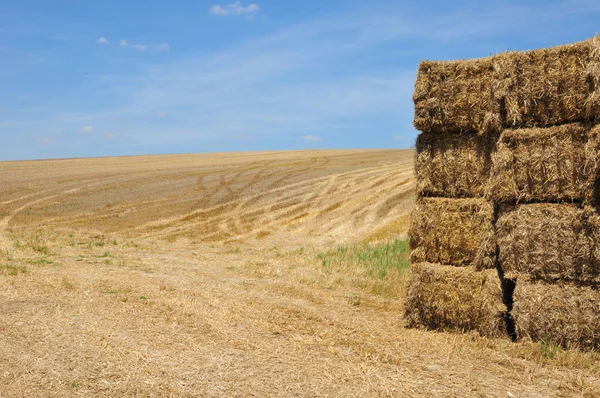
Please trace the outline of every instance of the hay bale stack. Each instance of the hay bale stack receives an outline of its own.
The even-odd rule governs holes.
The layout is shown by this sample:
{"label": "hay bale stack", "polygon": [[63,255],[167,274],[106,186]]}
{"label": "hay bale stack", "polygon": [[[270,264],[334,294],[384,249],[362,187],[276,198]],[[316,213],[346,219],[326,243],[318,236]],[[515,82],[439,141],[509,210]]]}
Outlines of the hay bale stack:
{"label": "hay bale stack", "polygon": [[506,309],[502,301],[502,292],[499,279],[495,270],[476,271],[471,267],[456,267],[425,263],[413,264],[406,303],[406,317],[409,327],[422,327],[433,330],[456,331],[477,331],[481,336],[496,337],[506,336],[506,328],[504,322],[504,316]]}
{"label": "hay bale stack", "polygon": [[494,208],[492,204],[484,199],[473,198],[469,199],[427,198],[423,197],[418,199],[411,215],[411,225],[409,233],[411,252],[411,262],[416,263],[427,262],[458,266],[473,266],[478,269],[494,268],[496,248],[494,236]]}
{"label": "hay bale stack", "polygon": [[600,334],[600,124],[600,72],[600,40],[599,36],[583,42],[547,49],[523,52],[510,52],[474,60],[433,62],[425,61],[420,64],[414,95],[415,125],[421,132],[417,140],[415,164],[418,198],[412,214],[410,231],[411,261],[415,264],[406,302],[408,325],[444,330],[477,330],[483,335],[498,336],[506,333],[513,337],[541,340],[567,347],[599,348]]}
{"label": "hay bale stack", "polygon": [[600,262],[598,257],[600,225],[594,209],[589,207],[581,208],[577,205],[563,203],[557,204],[545,203],[502,207],[496,225],[497,241],[499,249],[499,260],[506,277],[520,281],[527,279],[540,279],[548,281],[561,280],[585,282],[600,282]]}
{"label": "hay bale stack", "polygon": [[600,349],[600,292],[595,288],[565,284],[548,284],[540,282],[534,283],[519,280],[514,295],[514,304],[512,314],[515,324],[517,335],[520,339],[529,339],[535,341],[543,341],[567,348]]}
{"label": "hay bale stack", "polygon": [[497,137],[487,135],[467,134],[448,134],[440,135],[429,133],[425,133],[418,136],[416,143],[415,168],[417,184],[417,192],[423,196],[435,196],[455,198],[483,197],[488,183],[491,165],[491,154],[494,150]]}
{"label": "hay bale stack", "polygon": [[506,130],[501,134],[496,150],[493,154],[490,177],[487,183],[486,196],[497,202],[558,201],[576,201],[592,203],[596,199],[599,169],[598,152],[600,148],[598,137],[599,128],[580,124],[569,124],[547,128],[517,129]]}
{"label": "hay bale stack", "polygon": [[600,43],[600,36],[582,42],[553,48],[522,52],[509,52],[482,59],[455,61],[423,61],[419,67],[414,96],[415,110],[414,126],[422,132],[445,133],[450,132],[499,132],[504,128],[543,127],[582,121],[594,121],[600,119]]}

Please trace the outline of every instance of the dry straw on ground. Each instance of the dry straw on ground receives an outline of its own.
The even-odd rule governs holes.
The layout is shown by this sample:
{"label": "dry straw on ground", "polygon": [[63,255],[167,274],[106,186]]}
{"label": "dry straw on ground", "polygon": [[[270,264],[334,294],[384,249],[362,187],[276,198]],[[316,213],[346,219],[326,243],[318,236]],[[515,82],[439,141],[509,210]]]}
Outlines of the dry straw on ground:
{"label": "dry straw on ground", "polygon": [[495,270],[476,271],[469,267],[456,267],[425,263],[413,264],[405,308],[407,322],[410,327],[424,327],[429,329],[463,331],[478,331],[482,336],[499,337],[506,335],[506,329],[503,317],[506,311],[502,298],[502,292],[499,279]]}
{"label": "dry straw on ground", "polygon": [[508,278],[520,277],[519,284],[522,278],[553,280],[595,281],[600,282],[600,263],[597,257],[598,222],[593,209],[589,207],[581,209],[576,205],[562,204],[538,203],[513,207],[507,206],[502,208],[496,225],[500,264]]}
{"label": "dry straw on ground", "polygon": [[448,134],[440,135],[429,133],[423,133],[418,136],[416,143],[415,169],[417,181],[417,192],[424,196],[441,196],[457,198],[464,197],[483,197],[489,176],[491,164],[491,154],[495,148],[497,136],[489,135],[484,136],[473,134]]}
{"label": "dry straw on ground", "polygon": [[[412,151],[307,151],[56,160],[29,162],[2,162],[0,204],[0,236],[0,276],[0,394],[4,397],[313,397],[317,396],[364,397],[507,397],[507,390],[519,397],[572,397],[596,398],[600,396],[600,354],[570,351],[549,358],[542,355],[539,344],[443,333],[427,333],[401,327],[404,297],[390,296],[404,287],[389,287],[392,282],[405,282],[395,273],[370,277],[361,263],[325,268],[315,255],[342,246],[349,247],[375,235],[378,240],[400,232],[414,200],[413,157]],[[216,243],[215,232],[233,237]],[[261,230],[270,234],[255,238]]]}
{"label": "dry straw on ground", "polygon": [[467,266],[472,265],[479,269],[494,268],[496,247],[493,224],[494,216],[494,209],[493,204],[483,199],[418,198],[411,216],[410,239],[411,263],[428,262],[459,266]]}
{"label": "dry straw on ground", "polygon": [[503,128],[543,127],[580,121],[593,121],[600,118],[600,36],[583,42],[546,49],[523,52],[508,52],[486,58],[458,61],[422,62],[419,69],[414,97],[415,107],[415,127],[424,132],[446,133],[451,132],[498,132]]}
{"label": "dry straw on ground", "polygon": [[512,314],[515,321],[517,336],[521,339],[525,338],[571,348],[596,349],[600,348],[600,292],[589,287],[581,287],[563,284],[530,283],[519,280],[514,295],[514,303]]}
{"label": "dry straw on ground", "polygon": [[492,156],[492,168],[487,191],[489,198],[498,202],[541,201],[579,201],[592,202],[596,196],[599,166],[598,157],[599,144],[598,135],[600,128],[577,124],[569,124],[547,128],[541,128],[506,130],[501,135],[496,152]]}

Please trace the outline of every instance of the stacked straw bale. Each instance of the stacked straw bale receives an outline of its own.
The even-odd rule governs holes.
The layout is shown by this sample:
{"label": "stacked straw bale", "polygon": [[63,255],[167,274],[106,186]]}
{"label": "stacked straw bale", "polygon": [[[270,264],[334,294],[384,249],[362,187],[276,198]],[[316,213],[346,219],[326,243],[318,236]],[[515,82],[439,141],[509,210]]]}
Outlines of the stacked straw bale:
{"label": "stacked straw bale", "polygon": [[464,267],[443,266],[427,263],[414,264],[407,294],[406,307],[414,309],[407,314],[408,325],[413,327],[422,326],[431,329],[435,329],[455,331],[465,331],[474,330],[485,336],[499,337],[505,334],[504,315],[506,309],[502,301],[502,291],[496,271],[491,270],[476,272]]}
{"label": "stacked straw bale", "polygon": [[576,348],[597,350],[600,345],[600,292],[594,287],[558,283],[553,284],[518,281],[514,296],[515,303],[512,312],[515,321],[517,337],[547,342],[568,348]]}
{"label": "stacked straw bale", "polygon": [[407,295],[406,316],[409,326],[440,330],[476,331],[485,336],[505,336],[585,349],[600,349],[600,40],[600,36],[582,42],[553,48],[523,52],[509,52],[482,59],[459,61],[421,62],[414,93],[415,125],[421,132],[416,143],[415,167],[418,197],[411,219],[410,241],[413,272]]}
{"label": "stacked straw bale", "polygon": [[494,206],[484,199],[475,198],[465,199],[432,198],[422,197],[417,200],[411,217],[410,244],[414,249],[411,253],[411,263],[423,262],[438,263],[457,266],[472,266],[477,269],[493,268],[496,246],[494,228]]}
{"label": "stacked straw bale", "polygon": [[491,155],[494,151],[496,144],[496,139],[488,135],[458,134],[446,134],[442,135],[429,133],[423,133],[418,136],[416,143],[417,154],[415,160],[415,168],[417,183],[417,191],[422,196],[434,196],[454,198],[461,198],[484,197],[491,166]]}
{"label": "stacked straw bale", "polygon": [[530,202],[540,201],[555,202],[562,201],[595,203],[597,194],[595,187],[599,170],[598,152],[600,148],[598,136],[600,128],[582,124],[574,123],[548,128],[540,128],[505,130],[501,135],[496,149],[493,154],[492,167],[486,186],[486,195],[497,202]]}
{"label": "stacked straw bale", "polygon": [[415,105],[415,127],[421,131],[445,134],[449,132],[500,132],[506,128],[546,127],[580,121],[594,121],[600,119],[600,36],[583,42],[547,49],[522,52],[509,52],[486,58],[462,61],[437,62],[425,61],[420,64],[413,98]]}

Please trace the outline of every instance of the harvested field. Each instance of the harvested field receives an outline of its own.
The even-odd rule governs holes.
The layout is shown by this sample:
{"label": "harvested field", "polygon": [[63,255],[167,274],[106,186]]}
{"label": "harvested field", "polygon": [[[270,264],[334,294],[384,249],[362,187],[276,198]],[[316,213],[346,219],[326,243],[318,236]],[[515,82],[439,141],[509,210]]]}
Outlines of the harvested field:
{"label": "harvested field", "polygon": [[598,128],[578,124],[570,124],[546,128],[507,130],[502,133],[497,149],[492,156],[493,163],[487,195],[490,199],[500,202],[555,201],[568,201],[593,203],[597,199],[599,180],[599,168],[598,153],[600,146],[598,139]]}
{"label": "harvested field", "polygon": [[495,264],[496,247],[494,227],[494,205],[484,199],[418,198],[411,216],[410,245],[412,250],[411,263],[420,263],[425,262],[459,266],[473,266],[478,269],[494,268]]}
{"label": "harvested field", "polygon": [[419,68],[414,97],[415,107],[415,127],[421,131],[442,134],[450,132],[477,132],[481,133],[498,132],[505,128],[546,127],[574,122],[599,120],[600,86],[600,37],[595,37],[586,41],[552,48],[521,52],[508,52],[486,58],[456,61],[422,62]]}
{"label": "harvested field", "polygon": [[503,297],[500,280],[495,270],[476,271],[469,267],[455,267],[436,264],[421,263],[412,265],[412,274],[408,290],[405,309],[407,321],[410,327],[422,327],[434,330],[475,331],[483,336],[494,337],[507,337],[507,333],[504,318],[507,309],[503,303]]}
{"label": "harvested field", "polygon": [[583,209],[576,205],[564,204],[539,203],[535,204],[502,207],[496,224],[500,263],[507,277],[522,279],[567,280],[590,282],[600,282],[600,262],[597,254],[598,250],[599,223],[593,208],[587,207]]}
{"label": "harvested field", "polygon": [[490,176],[491,160],[491,154],[494,150],[496,144],[497,136],[493,135],[487,135],[483,136],[474,134],[467,135],[461,134],[446,134],[440,135],[429,133],[419,134],[416,143],[416,149],[415,168],[417,184],[417,192],[423,196],[435,196],[455,198],[483,197]]}
{"label": "harvested field", "polygon": [[567,348],[583,348],[596,350],[600,349],[600,336],[598,332],[600,328],[600,291],[587,287],[581,287],[565,284],[558,284],[530,283],[519,280],[515,292],[514,299],[513,316],[518,337],[522,339],[531,339]]}
{"label": "harvested field", "polygon": [[95,397],[223,397],[270,396],[495,397],[596,397],[600,395],[600,355],[563,350],[550,357],[541,344],[442,332],[433,333],[403,328],[405,287],[411,271],[379,261],[388,252],[405,263],[407,218],[414,201],[413,151],[301,151],[61,160],[1,163],[0,231],[0,397],[90,396]]}

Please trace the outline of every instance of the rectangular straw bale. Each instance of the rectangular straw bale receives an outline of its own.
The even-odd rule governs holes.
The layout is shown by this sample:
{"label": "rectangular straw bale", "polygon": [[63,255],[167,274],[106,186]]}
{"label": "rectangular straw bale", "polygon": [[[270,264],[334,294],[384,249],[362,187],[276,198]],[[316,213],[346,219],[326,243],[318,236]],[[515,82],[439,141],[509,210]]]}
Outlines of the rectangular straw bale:
{"label": "rectangular straw bale", "polygon": [[409,233],[411,252],[411,263],[423,262],[440,263],[445,265],[464,266],[472,265],[479,269],[491,268],[495,266],[496,246],[493,222],[494,218],[494,205],[484,199],[473,198],[467,199],[433,198],[419,198],[416,203],[411,215],[411,225]]}
{"label": "rectangular straw bale", "polygon": [[416,144],[415,167],[417,186],[417,192],[423,196],[440,196],[456,198],[465,197],[483,197],[488,180],[491,166],[491,155],[495,148],[497,137],[490,135],[464,134],[444,134],[422,133],[417,138]]}
{"label": "rectangular straw bale", "polygon": [[593,202],[597,192],[599,165],[598,156],[599,144],[598,135],[600,128],[581,124],[569,124],[545,128],[517,129],[506,130],[501,134],[497,148],[492,157],[492,166],[486,194],[490,199],[500,202],[549,201],[576,201]]}
{"label": "rectangular straw bale", "polygon": [[444,133],[448,131],[459,132],[496,131],[501,130],[500,103],[494,95],[493,87],[495,83],[494,58],[484,58],[471,60],[442,62],[422,61],[419,67],[413,100],[415,105],[415,114],[414,123],[415,127],[423,132]]}
{"label": "rectangular straw bale", "polygon": [[597,79],[597,66],[600,61],[598,51],[600,43],[600,36],[584,42],[525,52],[524,56],[516,58],[516,94],[520,118],[509,119],[507,125],[513,127],[551,126],[570,122],[596,119],[598,115],[597,109],[585,108],[598,89],[592,81]]}
{"label": "rectangular straw bale", "polygon": [[445,133],[449,131],[473,131],[482,132],[499,131],[503,128],[544,127],[581,121],[600,120],[600,36],[582,42],[545,49],[522,52],[508,52],[481,59],[454,61],[424,61],[419,68],[413,100],[415,104],[415,127],[424,132]]}
{"label": "rectangular straw bale", "polygon": [[507,278],[543,279],[548,281],[559,280],[566,280],[588,282],[600,282],[600,263],[598,259],[598,218],[593,208],[567,204],[534,203],[513,207],[507,206],[501,208],[496,225],[500,264]]}
{"label": "rectangular straw bale", "polygon": [[503,299],[500,280],[495,270],[476,271],[470,267],[454,267],[435,264],[421,263],[412,265],[412,274],[409,282],[405,307],[405,315],[409,327],[422,327],[433,330],[450,331],[478,331],[482,336],[495,337],[501,337],[507,334],[504,319],[506,307],[503,303]]}
{"label": "rectangular straw bale", "polygon": [[534,341],[543,341],[567,348],[600,349],[600,291],[590,287],[559,284],[532,283],[518,280],[516,287],[512,312],[518,339],[530,339]]}

